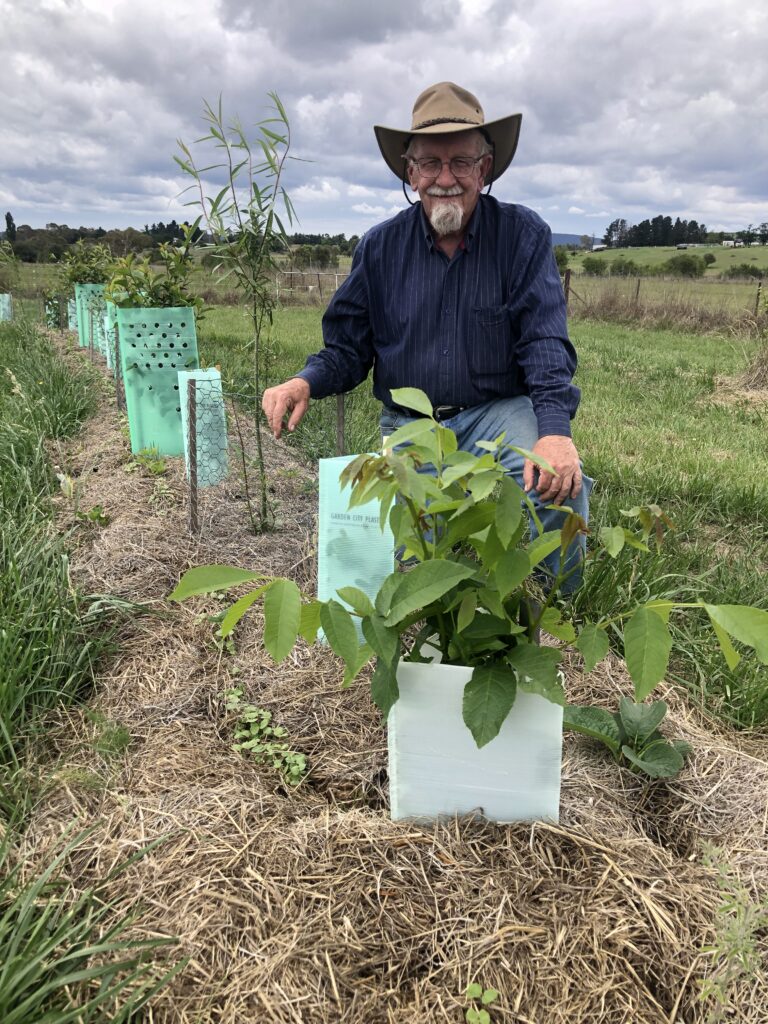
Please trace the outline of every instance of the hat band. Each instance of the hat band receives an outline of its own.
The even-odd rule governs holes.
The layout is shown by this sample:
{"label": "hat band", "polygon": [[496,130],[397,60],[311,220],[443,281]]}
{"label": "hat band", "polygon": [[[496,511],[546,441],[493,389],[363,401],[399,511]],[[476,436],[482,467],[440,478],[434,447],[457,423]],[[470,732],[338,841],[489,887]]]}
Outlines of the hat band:
{"label": "hat band", "polygon": [[477,127],[484,123],[467,118],[456,117],[452,118],[440,117],[423,121],[413,125],[411,130],[413,131],[439,124],[447,123],[455,123],[468,124]]}

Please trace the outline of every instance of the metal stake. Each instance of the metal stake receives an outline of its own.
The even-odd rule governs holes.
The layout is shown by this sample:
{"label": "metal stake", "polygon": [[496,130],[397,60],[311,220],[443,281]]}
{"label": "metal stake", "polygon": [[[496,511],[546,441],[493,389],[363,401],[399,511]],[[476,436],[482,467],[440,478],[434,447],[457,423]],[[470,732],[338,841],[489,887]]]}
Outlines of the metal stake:
{"label": "metal stake", "polygon": [[343,393],[336,396],[336,452],[337,456],[345,455],[345,397]]}
{"label": "metal stake", "polygon": [[196,423],[196,383],[195,379],[189,379],[187,387],[187,398],[188,456],[189,494],[189,532],[195,537],[199,532],[198,499],[197,434]]}

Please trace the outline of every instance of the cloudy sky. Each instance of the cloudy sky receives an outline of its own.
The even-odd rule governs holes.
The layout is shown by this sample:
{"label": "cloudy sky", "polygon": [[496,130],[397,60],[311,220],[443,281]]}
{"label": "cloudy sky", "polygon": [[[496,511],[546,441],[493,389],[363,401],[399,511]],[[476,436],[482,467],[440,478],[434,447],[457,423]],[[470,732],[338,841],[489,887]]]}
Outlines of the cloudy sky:
{"label": "cloudy sky", "polygon": [[406,201],[375,146],[373,123],[407,129],[414,99],[426,85],[451,78],[478,94],[488,120],[519,111],[524,117],[517,157],[493,189],[498,198],[535,207],[555,231],[599,236],[616,216],[633,223],[659,213],[703,221],[711,230],[733,230],[768,220],[768,9],[766,0],[643,0],[373,0],[0,0],[0,216],[10,209],[17,224],[124,227],[189,216],[178,195],[186,183],[173,161],[178,137],[190,143],[202,133],[203,100],[222,98],[225,115],[238,115],[247,127],[268,114],[268,92],[278,92],[291,122],[293,156],[285,179],[304,232],[358,233],[400,209]]}

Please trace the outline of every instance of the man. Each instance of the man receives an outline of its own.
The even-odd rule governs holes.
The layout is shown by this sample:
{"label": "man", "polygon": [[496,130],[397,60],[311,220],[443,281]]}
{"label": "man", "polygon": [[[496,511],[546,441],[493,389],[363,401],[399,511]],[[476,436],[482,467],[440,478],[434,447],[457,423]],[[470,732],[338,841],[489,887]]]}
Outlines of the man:
{"label": "man", "polygon": [[[279,439],[286,415],[288,430],[294,430],[311,400],[354,389],[374,369],[374,395],[383,402],[381,429],[384,437],[417,413],[396,406],[391,397],[393,387],[418,387],[429,395],[437,418],[456,433],[460,447],[481,455],[474,442],[506,433],[507,442],[530,450],[553,468],[554,474],[507,450],[503,460],[508,470],[534,499],[545,530],[561,527],[563,515],[544,506],[566,504],[587,519],[590,481],[584,478],[569,427],[581,394],[572,383],[577,358],[567,335],[564,298],[547,225],[530,209],[500,202],[482,192],[508,168],[517,146],[521,114],[487,122],[476,96],[446,81],[427,88],[416,100],[410,131],[374,126],[381,153],[392,171],[419,196],[420,202],[365,233],[356,250],[350,275],[334,295],[323,319],[324,350],[308,358],[305,368],[292,379],[263,393],[263,408],[275,437]],[[574,548],[567,562],[578,560],[579,550]],[[556,556],[549,567],[556,572]]]}

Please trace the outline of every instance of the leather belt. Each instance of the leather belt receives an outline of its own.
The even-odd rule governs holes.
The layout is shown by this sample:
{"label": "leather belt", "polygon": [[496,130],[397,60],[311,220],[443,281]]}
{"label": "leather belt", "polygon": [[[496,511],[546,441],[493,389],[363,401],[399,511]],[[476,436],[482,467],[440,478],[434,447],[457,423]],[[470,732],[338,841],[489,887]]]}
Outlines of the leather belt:
{"label": "leather belt", "polygon": [[[433,407],[432,415],[439,423],[451,418],[467,408],[469,406],[455,406],[442,405]],[[403,407],[397,406],[388,407],[393,411],[415,418],[423,417],[423,414],[417,411]]]}

